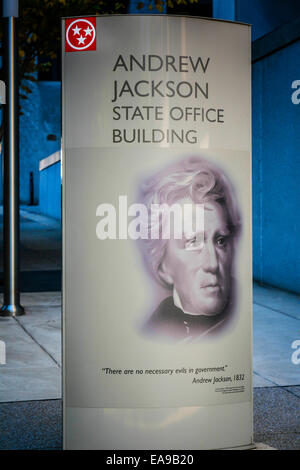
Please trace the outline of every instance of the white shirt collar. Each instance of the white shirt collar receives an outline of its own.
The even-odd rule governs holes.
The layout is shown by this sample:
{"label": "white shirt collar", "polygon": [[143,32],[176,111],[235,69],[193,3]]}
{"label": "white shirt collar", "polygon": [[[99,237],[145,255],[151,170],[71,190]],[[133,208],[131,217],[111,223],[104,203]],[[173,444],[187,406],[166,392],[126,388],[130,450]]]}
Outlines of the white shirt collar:
{"label": "white shirt collar", "polygon": [[174,286],[173,288],[173,297],[174,305],[180,309],[186,314],[194,316],[205,316],[205,317],[210,316],[202,313],[195,313],[187,311],[183,309],[181,301],[178,293],[175,288]]}
{"label": "white shirt collar", "polygon": [[179,295],[174,286],[173,289],[173,297],[174,305],[180,309],[186,314],[196,316],[200,315],[199,314],[186,311],[183,309]]}

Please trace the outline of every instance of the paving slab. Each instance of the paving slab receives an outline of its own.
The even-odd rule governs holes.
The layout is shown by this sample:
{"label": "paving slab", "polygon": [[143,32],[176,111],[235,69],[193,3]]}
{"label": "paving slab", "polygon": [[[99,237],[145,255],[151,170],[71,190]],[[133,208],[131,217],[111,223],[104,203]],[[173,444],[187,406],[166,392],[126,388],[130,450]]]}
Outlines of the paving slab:
{"label": "paving slab", "polygon": [[294,341],[300,338],[300,322],[298,319],[281,314],[271,309],[254,304],[253,309],[254,320],[253,331],[253,347],[254,353],[253,364],[254,372],[263,379],[270,381],[275,385],[300,385],[300,367],[292,362],[291,358],[294,351],[291,346]]}
{"label": "paving slab", "polygon": [[[24,307],[25,309],[29,307],[41,307],[45,308],[49,306],[50,307],[61,307],[62,299],[62,295],[60,291],[50,292],[46,292],[40,291],[42,292],[28,292],[20,294],[20,302]],[[0,293],[0,303],[3,304],[3,293]]]}
{"label": "paving slab", "polygon": [[3,370],[11,369],[38,368],[46,367],[45,368],[53,366],[53,361],[49,356],[24,330],[16,320],[12,318],[6,319],[0,318],[0,339],[5,342],[6,348],[6,364],[0,366],[0,372],[1,378]]}
{"label": "paving slab", "polygon": [[0,402],[54,399],[61,398],[61,328],[61,308],[60,304],[61,298],[59,293],[40,293],[36,294],[22,294],[21,303],[26,307],[26,315],[15,318],[0,318],[0,340],[4,341],[6,346],[6,364],[0,365]]}
{"label": "paving slab", "polygon": [[60,367],[62,362],[61,329],[61,306],[54,307],[28,306],[26,309],[26,315],[18,318],[18,322],[26,331],[52,358]]}
{"label": "paving slab", "polygon": [[61,369],[57,366],[37,368],[29,367],[22,369],[5,369],[0,365],[0,402],[10,402],[40,400],[56,399],[61,398]]}
{"label": "paving slab", "polygon": [[300,296],[278,289],[268,286],[261,286],[254,282],[253,287],[253,293],[254,303],[267,307],[274,310],[291,316],[300,320]]}
{"label": "paving slab", "polygon": [[273,387],[274,385],[274,383],[270,381],[269,381],[264,378],[260,376],[255,372],[253,372],[253,386],[254,388],[265,387]]}
{"label": "paving slab", "polygon": [[54,307],[57,306],[61,306],[62,300],[62,296],[61,292],[33,292],[31,293],[21,293],[21,302],[24,307],[37,306],[47,307],[48,306]]}

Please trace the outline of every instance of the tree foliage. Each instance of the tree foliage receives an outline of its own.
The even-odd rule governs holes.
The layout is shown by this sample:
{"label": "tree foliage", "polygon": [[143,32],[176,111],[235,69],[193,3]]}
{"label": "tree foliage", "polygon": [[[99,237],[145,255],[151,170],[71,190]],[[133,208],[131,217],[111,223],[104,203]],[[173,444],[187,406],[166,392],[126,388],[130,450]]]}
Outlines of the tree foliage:
{"label": "tree foliage", "polygon": [[[19,69],[20,79],[36,80],[36,72],[42,71],[46,71],[50,68],[52,60],[57,58],[60,53],[61,29],[61,18],[71,16],[91,16],[99,14],[103,14],[126,13],[128,1],[101,0],[96,1],[90,0],[20,0],[19,37]],[[22,90],[28,93],[30,88],[22,84]],[[38,61],[39,57],[48,58],[47,61]]]}

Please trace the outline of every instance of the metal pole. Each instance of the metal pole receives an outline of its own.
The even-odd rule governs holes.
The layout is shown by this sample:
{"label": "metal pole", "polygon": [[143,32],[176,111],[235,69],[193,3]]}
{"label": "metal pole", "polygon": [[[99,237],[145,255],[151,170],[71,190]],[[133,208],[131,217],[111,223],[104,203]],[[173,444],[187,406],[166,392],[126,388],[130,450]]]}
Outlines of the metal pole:
{"label": "metal pole", "polygon": [[4,26],[3,45],[4,55],[3,60],[6,88],[7,86],[6,101],[4,108],[4,303],[0,311],[0,316],[19,316],[25,313],[24,309],[20,304],[19,279],[19,254],[20,242],[19,219],[19,111],[18,107],[19,101],[18,69],[17,27],[18,5],[18,1],[12,0],[3,0],[3,6]]}

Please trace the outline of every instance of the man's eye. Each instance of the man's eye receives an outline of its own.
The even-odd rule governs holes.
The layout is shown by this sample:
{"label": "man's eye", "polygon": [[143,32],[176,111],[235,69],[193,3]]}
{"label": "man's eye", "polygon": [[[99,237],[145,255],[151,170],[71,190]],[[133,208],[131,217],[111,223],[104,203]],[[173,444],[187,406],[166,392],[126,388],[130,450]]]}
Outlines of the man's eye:
{"label": "man's eye", "polygon": [[226,247],[228,242],[228,237],[224,236],[219,236],[221,237],[218,237],[216,241],[216,245],[221,248]]}
{"label": "man's eye", "polygon": [[193,238],[189,240],[187,240],[187,242],[185,244],[185,248],[187,248],[194,247],[196,242],[196,237]]}
{"label": "man's eye", "polygon": [[193,237],[192,239],[188,240],[187,241],[184,246],[185,249],[190,251],[194,250],[198,250],[202,249],[203,245],[203,239],[201,238]]}

